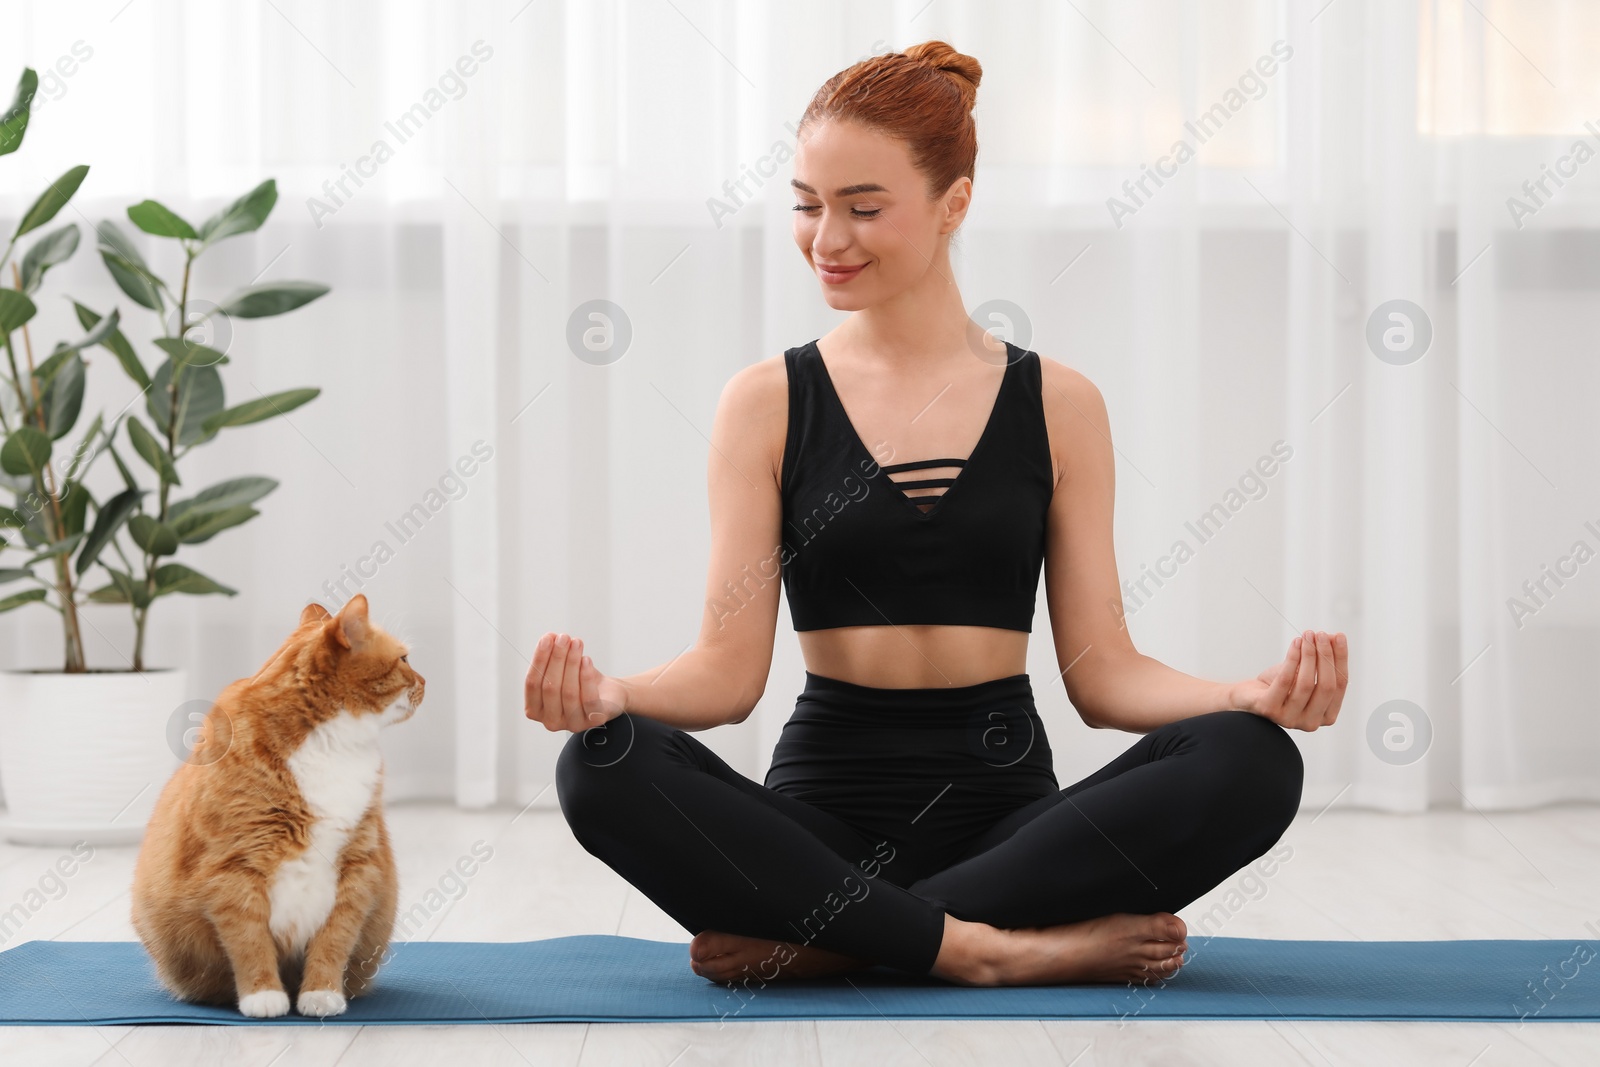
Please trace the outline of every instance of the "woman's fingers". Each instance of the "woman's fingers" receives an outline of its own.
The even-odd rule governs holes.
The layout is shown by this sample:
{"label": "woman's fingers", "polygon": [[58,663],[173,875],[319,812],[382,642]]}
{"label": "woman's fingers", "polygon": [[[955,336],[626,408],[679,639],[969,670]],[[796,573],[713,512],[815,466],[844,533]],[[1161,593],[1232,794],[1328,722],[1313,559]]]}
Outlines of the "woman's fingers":
{"label": "woman's fingers", "polygon": [[559,683],[563,652],[559,645],[559,634],[549,633],[541,641],[545,648],[542,656],[535,655],[541,661],[535,664],[539,668],[534,687],[533,701],[536,708],[535,716],[550,730],[556,729],[552,719],[559,706]]}
{"label": "woman's fingers", "polygon": [[1333,635],[1330,640],[1333,664],[1334,692],[1329,706],[1324,716],[1323,725],[1332,725],[1337,719],[1347,687],[1349,674],[1348,667],[1348,642],[1344,633],[1340,632]]}
{"label": "woman's fingers", "polygon": [[1292,641],[1284,659],[1263,698],[1263,709],[1269,719],[1281,725],[1289,725],[1284,716],[1285,706],[1290,694],[1291,687],[1297,674],[1300,657],[1299,638]]}
{"label": "woman's fingers", "polygon": [[543,707],[542,686],[544,677],[547,670],[555,635],[547,632],[539,639],[525,682],[525,714],[529,719],[542,720]]}
{"label": "woman's fingers", "polygon": [[1312,636],[1312,647],[1315,658],[1315,685],[1305,711],[1305,718],[1308,728],[1314,728],[1325,724],[1327,711],[1331,704],[1335,688],[1331,636],[1323,631],[1315,631]]}
{"label": "woman's fingers", "polygon": [[543,635],[537,645],[525,682],[525,713],[528,718],[541,722],[547,730],[581,732],[604,722],[609,717],[607,700],[602,691],[603,685],[616,686],[595,668],[591,658],[585,654],[582,640],[568,635],[551,632]]}
{"label": "woman's fingers", "polygon": [[581,703],[586,728],[598,724],[593,716],[604,717],[599,701],[599,687],[600,675],[589,656],[585,655],[581,659],[580,682]]}
{"label": "woman's fingers", "polygon": [[565,729],[577,731],[585,728],[582,705],[580,676],[583,651],[582,639],[573,638],[569,641],[561,688],[561,701],[562,725]]}
{"label": "woman's fingers", "polygon": [[553,731],[563,729],[565,720],[562,689],[570,641],[567,634],[559,634],[554,639],[551,654],[542,683],[541,690],[544,703],[544,721],[547,728]]}
{"label": "woman's fingers", "polygon": [[528,676],[523,680],[522,691],[523,714],[549,728],[549,697],[547,697],[546,684],[550,677],[550,662],[555,652],[555,633],[546,633],[533,648],[533,664],[528,665]]}
{"label": "woman's fingers", "polygon": [[1286,704],[1286,716],[1288,723],[1303,729],[1313,729],[1320,724],[1320,717],[1314,722],[1306,722],[1306,710],[1315,689],[1315,676],[1317,663],[1314,638],[1308,630],[1298,638],[1300,653],[1299,666],[1291,693]]}

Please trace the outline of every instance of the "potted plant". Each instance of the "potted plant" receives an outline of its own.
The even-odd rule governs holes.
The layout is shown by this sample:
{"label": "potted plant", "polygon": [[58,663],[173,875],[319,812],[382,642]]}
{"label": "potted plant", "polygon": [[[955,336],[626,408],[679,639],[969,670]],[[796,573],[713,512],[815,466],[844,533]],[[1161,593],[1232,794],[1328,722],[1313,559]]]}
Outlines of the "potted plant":
{"label": "potted plant", "polygon": [[[195,227],[152,199],[127,208],[128,217],[141,231],[177,241],[183,262],[176,288],[149,266],[122,228],[107,220],[96,226],[99,254],[120,291],[162,320],[153,374],[124,334],[119,310],[100,314],[73,300],[83,337],[59,344],[37,363],[28,327],[45,273],[71,256],[80,242],[76,223],[37,236],[17,264],[18,240],[45,226],[67,205],[89,170],[80,165],[50,185],[23,217],[0,257],[0,344],[7,360],[0,374],[0,484],[14,496],[13,506],[0,507],[0,612],[43,606],[59,614],[65,641],[61,670],[0,670],[0,778],[7,800],[6,837],[24,843],[137,842],[164,780],[187,753],[208,701],[185,705],[187,675],[181,668],[146,668],[145,641],[151,605],[169,594],[233,594],[237,591],[174,559],[177,553],[257,516],[253,505],[279,484],[261,476],[236,477],[185,495],[178,466],[188,453],[229,428],[261,421],[308,403],[320,390],[292,389],[227,407],[219,367],[227,363],[232,320],[276,315],[302,306],[329,291],[314,282],[277,282],[248,286],[215,305],[194,297],[195,263],[215,242],[260,228],[277,200],[271,178]],[[115,416],[94,415],[74,448],[60,447],[80,419],[88,361],[83,353],[104,348],[141,391]],[[124,604],[132,614],[135,644],[122,665],[91,669],[85,659],[82,627],[90,604]],[[11,107],[0,115],[0,157],[21,145],[37,80],[25,69]],[[102,455],[110,455],[117,479],[99,496],[85,482]]]}

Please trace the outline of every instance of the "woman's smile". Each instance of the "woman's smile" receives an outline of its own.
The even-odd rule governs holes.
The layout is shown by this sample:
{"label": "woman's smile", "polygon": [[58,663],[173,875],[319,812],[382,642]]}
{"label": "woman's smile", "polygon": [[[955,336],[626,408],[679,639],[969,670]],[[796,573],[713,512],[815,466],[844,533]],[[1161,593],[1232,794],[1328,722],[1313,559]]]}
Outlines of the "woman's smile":
{"label": "woman's smile", "polygon": [[828,265],[818,262],[817,267],[823,281],[832,284],[841,284],[856,278],[869,263],[850,265]]}

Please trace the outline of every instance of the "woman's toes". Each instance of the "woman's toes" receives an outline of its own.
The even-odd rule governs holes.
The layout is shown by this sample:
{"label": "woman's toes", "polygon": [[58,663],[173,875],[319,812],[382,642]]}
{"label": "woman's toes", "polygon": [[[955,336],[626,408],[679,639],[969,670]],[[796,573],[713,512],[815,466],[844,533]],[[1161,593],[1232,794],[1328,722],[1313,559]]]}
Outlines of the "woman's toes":
{"label": "woman's toes", "polygon": [[689,953],[692,960],[704,961],[726,953],[729,949],[732,938],[724,932],[709,930],[696,935],[690,942]]}

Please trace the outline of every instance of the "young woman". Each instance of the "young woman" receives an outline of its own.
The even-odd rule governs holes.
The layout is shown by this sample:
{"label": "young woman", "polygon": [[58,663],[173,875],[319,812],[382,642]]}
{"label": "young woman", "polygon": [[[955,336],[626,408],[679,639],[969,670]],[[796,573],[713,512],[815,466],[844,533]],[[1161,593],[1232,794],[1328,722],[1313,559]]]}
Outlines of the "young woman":
{"label": "young woman", "polygon": [[[1122,622],[1112,535],[1114,458],[1105,406],[1095,386],[1073,369],[995,339],[968,319],[951,273],[948,244],[971,204],[976,142],[971,110],[981,71],[976,61],[937,40],[858,63],[823,84],[802,118],[795,167],[794,237],[831,307],[852,314],[825,336],[742,370],[724,387],[708,460],[712,542],[705,616],[697,643],[669,664],[621,679],[600,673],[576,636],[545,633],[526,678],[526,713],[550,729],[573,731],[557,764],[559,803],[577,839],[691,932],[690,967],[712,980],[814,976],[881,964],[973,985],[1123,981],[1165,977],[1181,966],[1187,927],[1172,914],[1272,847],[1298,810],[1303,766],[1285,727],[1311,731],[1336,721],[1348,677],[1345,635],[1305,632],[1261,675],[1228,684],[1187,676],[1137,652]],[[1061,789],[1024,666],[1041,568],[1057,660],[1069,699],[1086,723],[1144,735],[1091,777]],[[780,572],[808,671],[763,785],[739,775],[688,732],[744,721],[764,691],[773,651]]]}

